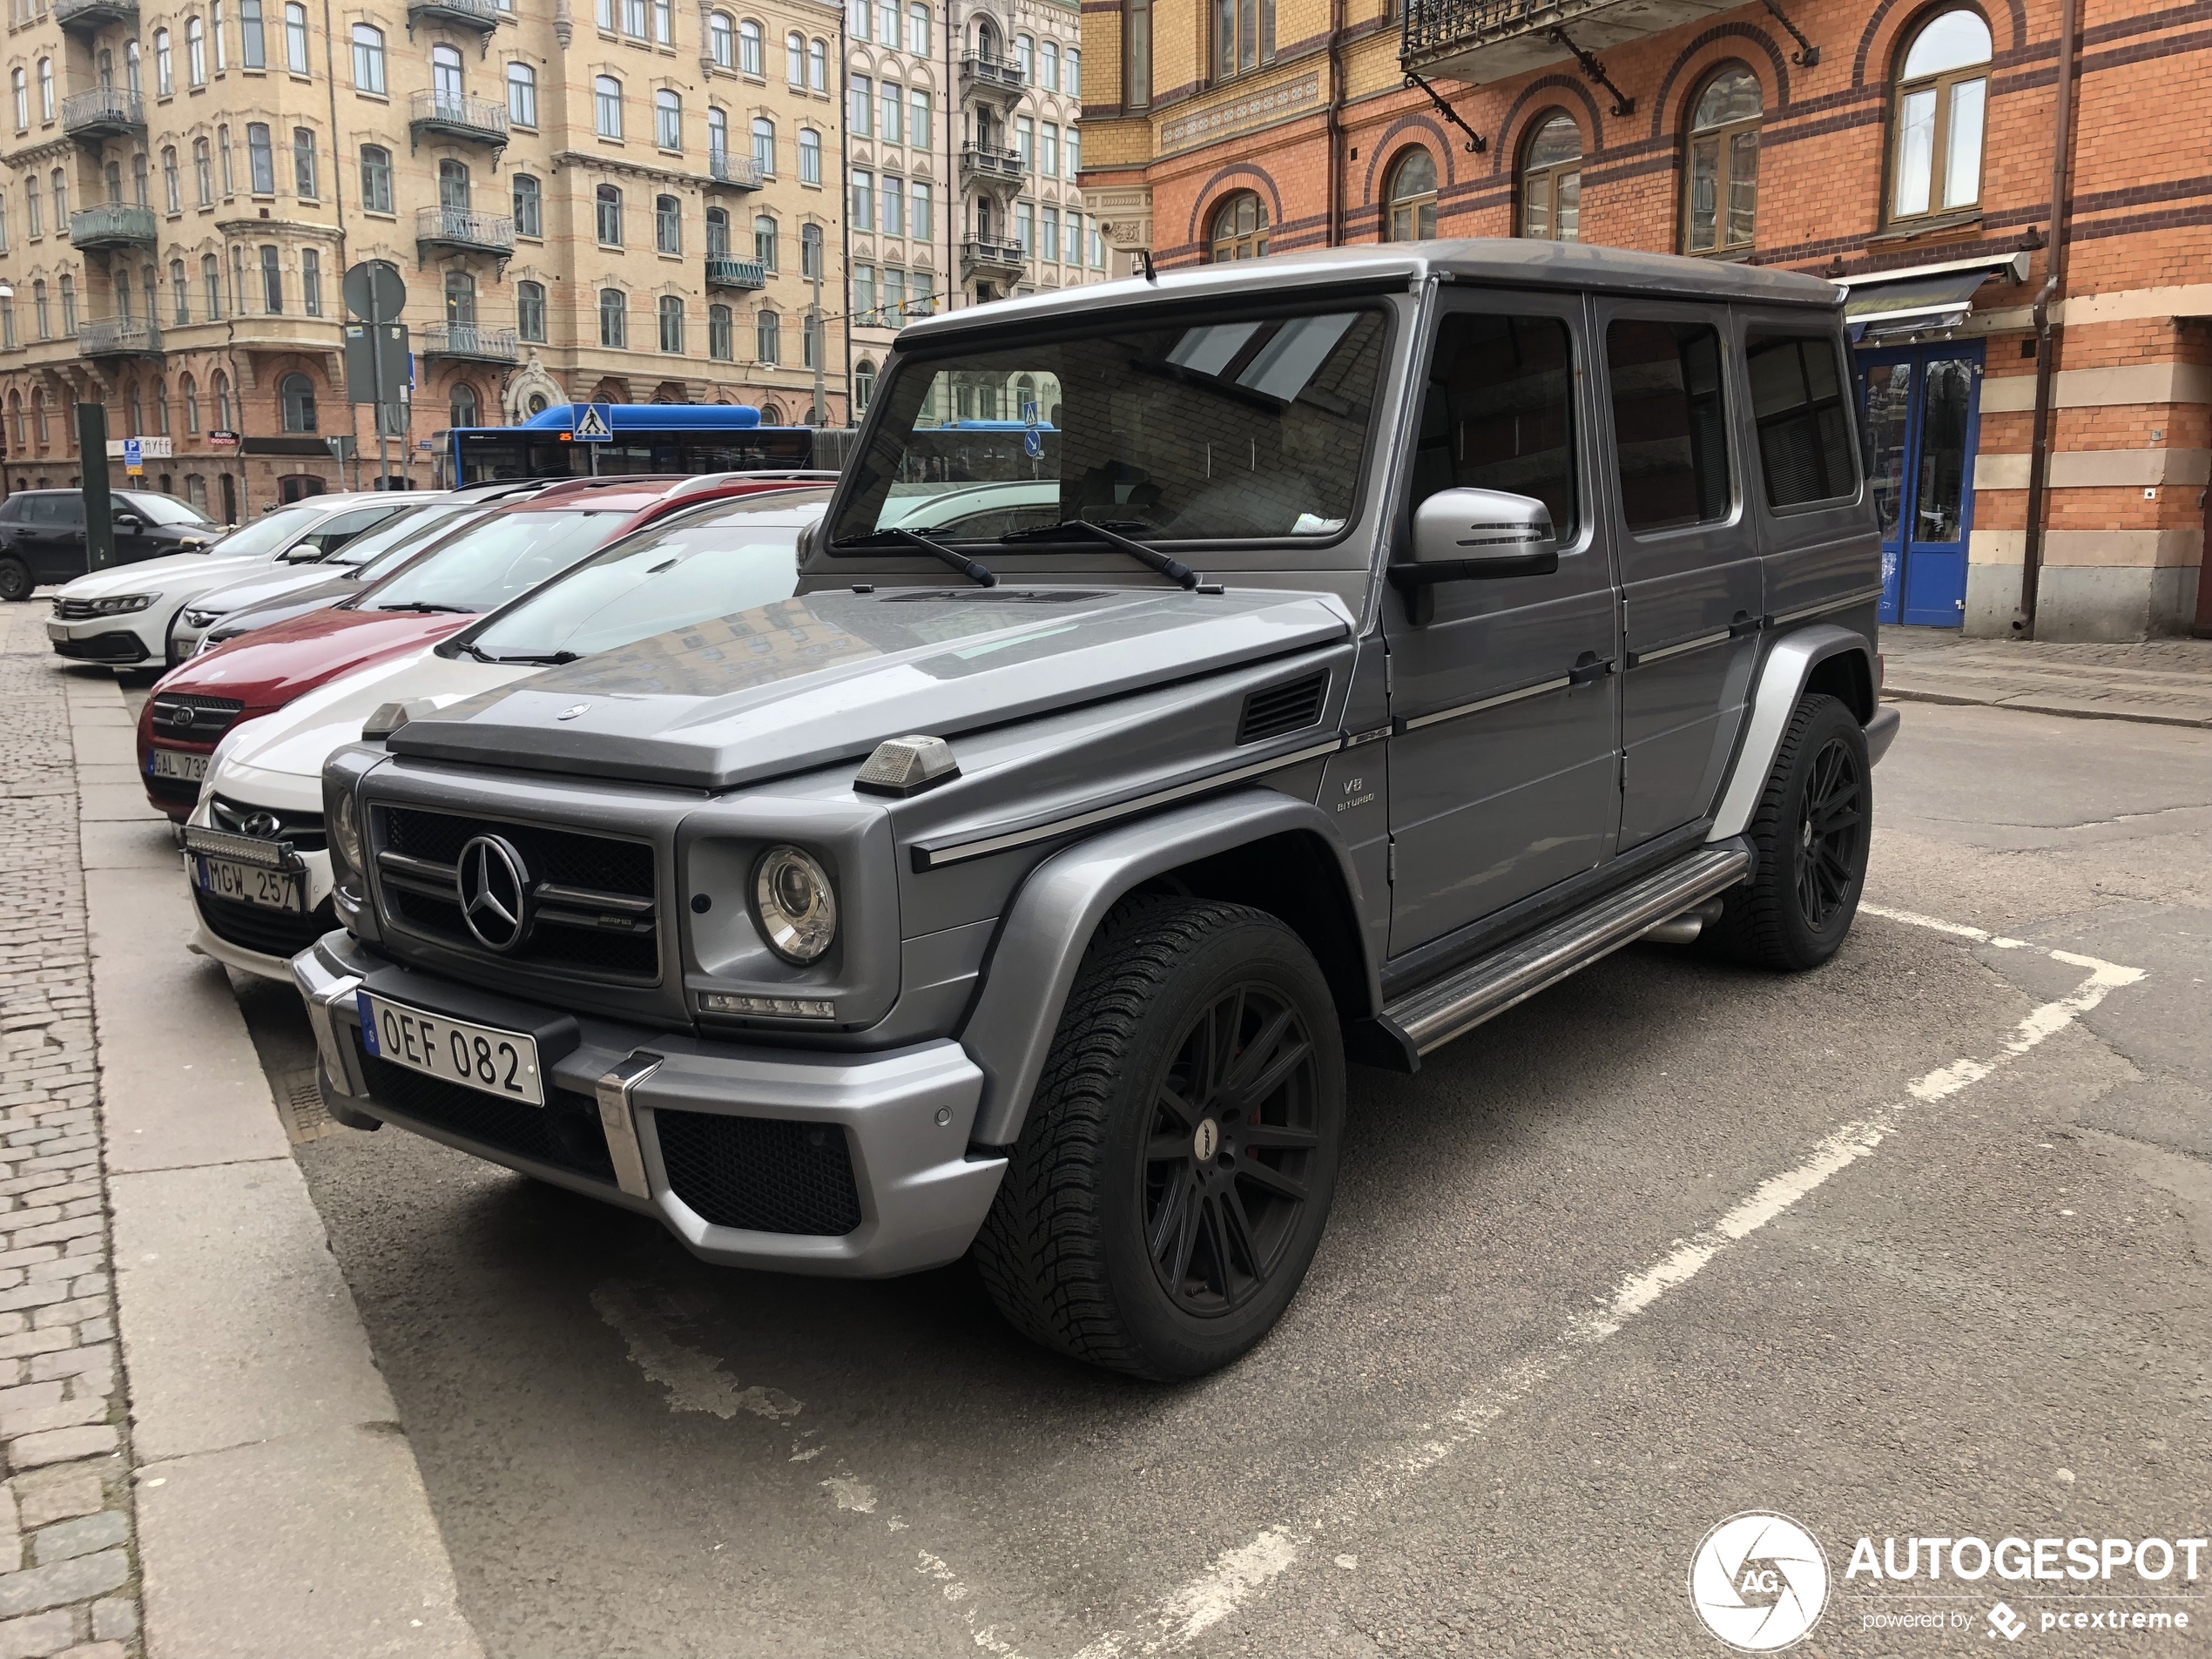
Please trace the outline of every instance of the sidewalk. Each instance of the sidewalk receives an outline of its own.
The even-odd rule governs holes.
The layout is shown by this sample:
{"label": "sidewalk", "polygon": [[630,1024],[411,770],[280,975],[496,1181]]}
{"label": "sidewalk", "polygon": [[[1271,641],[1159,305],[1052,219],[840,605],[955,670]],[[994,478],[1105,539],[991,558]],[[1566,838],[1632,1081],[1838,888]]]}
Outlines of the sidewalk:
{"label": "sidewalk", "polygon": [[16,741],[0,752],[0,1433],[8,1478],[0,1497],[0,1659],[302,1659],[310,1655],[481,1659],[412,1455],[222,968],[186,953],[193,917],[167,823],[147,806],[135,776],[130,713],[112,677],[62,667],[43,637],[43,605],[0,606],[0,719]]}
{"label": "sidewalk", "polygon": [[2212,728],[2212,640],[2164,638],[2131,644],[2057,644],[1964,638],[1955,631],[1885,626],[1880,631],[1885,660],[1884,696],[1902,700],[1990,705],[2051,714]]}

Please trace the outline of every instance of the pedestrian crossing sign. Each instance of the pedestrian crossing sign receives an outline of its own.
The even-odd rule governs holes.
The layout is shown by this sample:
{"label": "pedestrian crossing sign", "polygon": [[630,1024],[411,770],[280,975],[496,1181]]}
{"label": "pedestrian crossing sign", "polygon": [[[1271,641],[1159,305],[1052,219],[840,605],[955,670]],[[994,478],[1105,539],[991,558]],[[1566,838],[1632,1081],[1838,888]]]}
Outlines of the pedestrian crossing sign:
{"label": "pedestrian crossing sign", "polygon": [[611,406],[608,404],[592,403],[577,407],[574,417],[572,439],[577,442],[604,442],[611,441]]}

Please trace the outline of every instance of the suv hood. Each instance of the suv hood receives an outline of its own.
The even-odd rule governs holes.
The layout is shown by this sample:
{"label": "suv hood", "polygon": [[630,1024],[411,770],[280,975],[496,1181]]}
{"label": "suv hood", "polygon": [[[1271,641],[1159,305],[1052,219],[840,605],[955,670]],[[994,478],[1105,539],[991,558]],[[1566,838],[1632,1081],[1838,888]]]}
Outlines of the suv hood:
{"label": "suv hood", "polygon": [[203,553],[179,553],[114,566],[73,579],[59,590],[60,596],[70,598],[99,598],[135,592],[152,586],[167,595],[186,587],[193,594],[266,569],[273,557],[273,554],[227,557]]}
{"label": "suv hood", "polygon": [[216,610],[226,614],[260,603],[293,594],[329,578],[332,568],[320,563],[280,564],[273,570],[255,570],[202,595],[193,608]]}
{"label": "suv hood", "polygon": [[885,737],[916,732],[947,737],[1213,672],[1348,637],[1352,622],[1332,596],[1246,590],[1224,594],[1067,588],[971,589],[812,593],[603,652],[408,723],[387,742],[392,752],[491,766],[514,766],[712,790],[864,755]]}

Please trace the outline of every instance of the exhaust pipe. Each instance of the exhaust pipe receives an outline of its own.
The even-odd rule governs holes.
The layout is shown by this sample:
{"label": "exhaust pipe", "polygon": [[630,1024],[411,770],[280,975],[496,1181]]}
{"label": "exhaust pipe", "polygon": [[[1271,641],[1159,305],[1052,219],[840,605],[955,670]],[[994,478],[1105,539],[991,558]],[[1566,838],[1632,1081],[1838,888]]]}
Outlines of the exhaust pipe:
{"label": "exhaust pipe", "polygon": [[1678,945],[1688,945],[1696,941],[1705,927],[1717,921],[1722,913],[1723,900],[1715,898],[1656,925],[1642,937],[1647,941]]}

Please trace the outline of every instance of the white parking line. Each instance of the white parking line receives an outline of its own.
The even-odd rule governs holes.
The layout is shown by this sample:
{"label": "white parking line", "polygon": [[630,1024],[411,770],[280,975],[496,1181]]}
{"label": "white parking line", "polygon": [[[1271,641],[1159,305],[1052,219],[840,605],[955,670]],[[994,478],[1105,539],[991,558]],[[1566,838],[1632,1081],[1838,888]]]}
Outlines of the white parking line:
{"label": "white parking line", "polygon": [[[1843,1123],[1817,1143],[1799,1164],[1768,1178],[1705,1229],[1621,1280],[1595,1314],[1571,1321],[1545,1352],[1509,1369],[1397,1446],[1372,1458],[1361,1474],[1299,1520],[1272,1524],[1245,1544],[1220,1553],[1198,1575],[1154,1605],[1128,1629],[1109,1631],[1083,1647],[1075,1659],[1114,1659],[1181,1649],[1268,1588],[1298,1562],[1307,1546],[1329,1526],[1347,1524],[1396,1499],[1406,1485],[1480,1436],[1505,1413],[1580,1357],[1692,1279],[1722,1253],[1764,1227],[1842,1170],[1873,1153],[1911,1110],[1949,1099],[2027,1053],[2094,1008],[2113,990],[2141,981],[2145,971],[2053,948],[2046,955],[2088,973],[2071,994],[2032,1009],[1998,1052],[1985,1058],[1961,1058],[1907,1083],[1903,1099],[1862,1120]],[[2003,948],[2033,948],[2027,942],[1928,916],[1861,903],[1867,914]]]}

